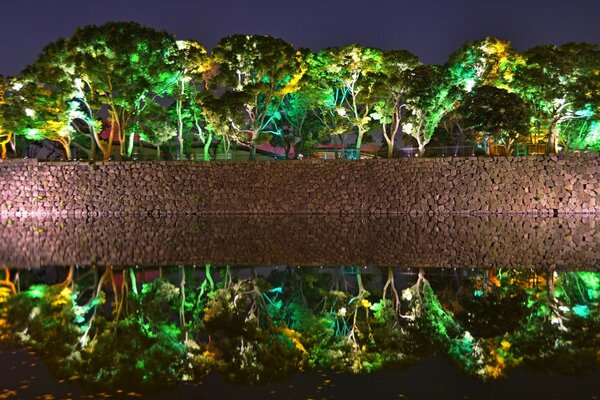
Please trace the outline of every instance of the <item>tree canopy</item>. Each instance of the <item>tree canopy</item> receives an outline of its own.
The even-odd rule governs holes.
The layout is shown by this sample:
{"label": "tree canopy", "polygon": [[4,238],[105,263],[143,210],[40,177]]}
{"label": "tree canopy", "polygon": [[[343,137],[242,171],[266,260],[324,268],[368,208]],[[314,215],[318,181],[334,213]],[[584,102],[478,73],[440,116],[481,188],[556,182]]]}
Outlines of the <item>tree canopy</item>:
{"label": "tree canopy", "polygon": [[[547,144],[549,152],[598,149],[600,98],[600,53],[596,45],[584,43],[538,46],[519,54],[508,41],[491,37],[465,43],[452,54],[443,66],[421,64],[416,56],[404,50],[385,51],[355,44],[313,52],[307,49],[297,49],[283,40],[266,35],[234,35],[223,38],[209,54],[200,43],[180,39],[133,22],[111,22],[83,27],[66,39],[60,38],[45,47],[36,61],[17,78],[32,95],[15,97],[9,78],[3,80],[1,91],[4,117],[0,135],[3,158],[6,145],[20,136],[35,140],[49,139],[61,142],[68,156],[72,147],[83,151],[88,159],[95,159],[97,149],[105,160],[111,157],[130,158],[136,139],[156,148],[176,146],[176,158],[184,158],[193,146],[203,146],[203,160],[210,161],[210,146],[220,142],[221,151],[229,151],[231,144],[247,148],[253,160],[258,145],[267,141],[285,148],[285,155],[306,152],[323,141],[347,140],[359,155],[364,138],[378,137],[387,147],[387,157],[394,157],[394,146],[417,146],[423,156],[430,141],[442,146],[486,146],[485,139],[510,149],[515,143]],[[50,96],[26,107],[35,111],[39,121],[51,121],[46,132],[35,131],[31,117],[15,118],[25,109],[24,98],[34,101],[34,89]],[[150,109],[162,116],[162,106],[171,122],[139,125],[142,119],[162,119],[148,114]]]}

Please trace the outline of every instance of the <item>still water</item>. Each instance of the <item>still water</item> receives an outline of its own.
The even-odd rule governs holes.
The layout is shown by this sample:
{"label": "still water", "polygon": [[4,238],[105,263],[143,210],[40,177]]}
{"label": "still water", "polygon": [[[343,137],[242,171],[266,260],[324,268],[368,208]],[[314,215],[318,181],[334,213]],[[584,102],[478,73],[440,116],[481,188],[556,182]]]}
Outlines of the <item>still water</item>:
{"label": "still water", "polygon": [[0,220],[0,310],[1,398],[102,398],[106,397],[201,398],[479,398],[600,398],[600,221],[593,218],[461,217],[336,218],[299,216],[262,218],[225,218],[64,220],[42,219]]}

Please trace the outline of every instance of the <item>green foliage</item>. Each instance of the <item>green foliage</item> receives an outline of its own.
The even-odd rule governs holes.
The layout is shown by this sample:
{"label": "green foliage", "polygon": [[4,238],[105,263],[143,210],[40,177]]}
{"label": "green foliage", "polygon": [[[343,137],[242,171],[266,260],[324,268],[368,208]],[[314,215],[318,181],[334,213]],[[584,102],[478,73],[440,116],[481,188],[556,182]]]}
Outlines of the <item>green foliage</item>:
{"label": "green foliage", "polygon": [[[235,142],[249,146],[253,158],[256,145],[269,139],[290,153],[293,145],[298,152],[305,152],[331,135],[356,135],[358,149],[368,134],[381,130],[392,157],[396,132],[406,132],[415,139],[422,155],[442,121],[458,147],[464,137],[456,109],[465,96],[492,88],[509,91],[502,98],[513,105],[517,95],[530,105],[532,114],[526,130],[519,115],[519,132],[532,134],[534,142],[547,138],[556,152],[559,142],[563,150],[596,150],[600,96],[600,53],[595,44],[569,43],[559,46],[538,46],[519,54],[511,46],[510,42],[491,37],[465,43],[451,55],[444,66],[420,65],[415,56],[403,50],[385,51],[354,45],[325,49],[315,54],[307,50],[297,50],[283,40],[264,35],[233,35],[222,39],[209,56],[203,46],[193,41],[176,41],[171,35],[131,22],[110,22],[100,26],[84,26],[66,39],[58,39],[45,47],[39,57],[17,80],[31,84],[31,96],[13,97],[5,78],[0,91],[0,106],[4,108],[0,139],[8,137],[6,131],[14,126],[31,140],[50,138],[61,142],[67,151],[70,142],[94,157],[96,147],[103,151],[104,160],[110,158],[112,143],[119,143],[121,156],[130,157],[133,146],[133,135],[150,115],[146,104],[173,102],[169,115],[175,125],[180,157],[196,136],[204,143],[204,159],[209,160],[209,148],[214,136],[218,137],[227,152]],[[501,141],[515,142],[515,129],[505,128],[507,121],[496,116],[485,118],[487,131],[502,132]],[[151,133],[145,132],[144,137],[155,145],[166,140],[166,124],[161,122]],[[108,111],[110,136],[106,141],[100,138],[101,123],[97,120]],[[25,108],[36,111],[36,117],[23,117],[23,109],[17,103],[26,98],[33,104]],[[2,105],[11,96],[13,104],[7,108]],[[34,94],[45,91],[48,96]]]}
{"label": "green foliage", "polygon": [[[212,267],[207,264],[203,273],[190,266],[164,270],[162,278],[139,285],[134,270],[123,272],[122,290],[115,294],[106,286],[115,272],[107,270],[99,280],[81,279],[56,285],[32,285],[26,291],[15,294],[5,291],[0,299],[0,338],[12,339],[43,353],[59,376],[67,378],[77,376],[82,382],[108,390],[152,391],[217,370],[231,381],[254,384],[278,380],[306,368],[329,368],[357,373],[374,371],[386,367],[404,367],[431,353],[444,353],[467,373],[485,379],[499,378],[516,365],[577,374],[598,367],[600,315],[600,279],[596,272],[568,272],[544,277],[530,271],[466,271],[450,280],[427,281],[422,270],[416,283],[395,293],[392,298],[374,296],[361,287],[356,294],[354,283],[363,282],[355,272],[341,277],[314,269],[299,272],[275,271],[265,278],[255,276],[236,279],[226,267],[214,282]],[[388,275],[387,290],[393,282]],[[375,294],[380,288],[374,285],[371,289]]]}
{"label": "green foliage", "polygon": [[47,46],[40,57],[26,72],[33,79],[58,88],[76,99],[84,111],[78,119],[86,124],[94,137],[93,145],[98,145],[103,152],[106,160],[110,155],[112,138],[108,144],[102,144],[94,127],[94,120],[104,110],[108,111],[110,122],[119,140],[121,156],[130,155],[131,147],[126,151],[125,147],[128,137],[128,125],[131,118],[137,116],[145,99],[167,94],[171,86],[177,83],[178,66],[175,61],[179,54],[174,38],[163,32],[158,32],[133,22],[110,22],[100,26],[91,25],[79,29],[66,40],[61,39]]}
{"label": "green foliage", "polygon": [[213,51],[212,58],[216,66],[216,72],[208,81],[212,99],[210,108],[219,110],[208,122],[219,128],[225,125],[236,132],[237,139],[251,146],[250,158],[254,158],[256,145],[261,134],[281,134],[281,110],[285,96],[298,90],[298,83],[304,73],[303,56],[290,45],[282,40],[268,36],[250,35],[235,35],[221,39]]}
{"label": "green foliage", "polygon": [[502,143],[506,145],[509,153],[512,146],[520,137],[527,137],[530,119],[530,109],[527,103],[516,94],[490,86],[481,86],[465,96],[459,110],[464,117],[465,126],[479,132],[483,132],[488,135],[497,143]]}
{"label": "green foliage", "polygon": [[509,42],[492,37],[487,37],[480,40],[465,43],[449,57],[446,65],[450,82],[462,91],[469,92],[475,88],[486,85],[506,89],[511,87],[517,69],[524,64],[523,57],[514,50]]}
{"label": "green foliage", "polygon": [[403,130],[417,141],[420,153],[424,154],[424,147],[428,144],[444,115],[453,109],[459,97],[458,93],[447,80],[443,69],[437,66],[421,65],[404,72],[404,79],[407,85],[407,102],[410,113],[403,126]]}
{"label": "green foliage", "polygon": [[562,127],[563,144],[567,151],[574,133],[567,133],[568,128],[562,126],[574,120],[597,120],[597,106],[600,100],[600,84],[597,79],[600,62],[600,53],[595,45],[580,43],[568,43],[561,46],[550,45],[533,47],[524,53],[525,63],[519,68],[515,77],[515,90],[525,99],[531,103],[535,112],[548,128],[548,140],[553,146],[555,151],[558,150],[558,133]]}
{"label": "green foliage", "polygon": [[[329,89],[329,99],[322,103],[321,114],[334,116],[331,120],[336,128],[339,124],[339,120],[345,120],[347,125],[355,129],[357,135],[356,148],[360,150],[363,136],[369,129],[371,122],[371,114],[373,106],[377,99],[375,90],[377,81],[383,75],[382,51],[353,44],[343,47],[325,49],[309,60],[309,73],[313,80],[320,82],[320,86]],[[333,133],[346,133],[342,130],[335,129]]]}
{"label": "green foliage", "polygon": [[26,80],[22,81],[13,80],[11,87],[4,94],[4,100],[0,107],[0,112],[3,122],[3,129],[25,137],[30,140],[41,140],[46,139],[59,142],[65,149],[69,158],[68,146],[76,132],[71,125],[71,121],[78,116],[78,103],[67,97],[68,93],[59,92],[36,82]]}
{"label": "green foliage", "polygon": [[129,134],[137,134],[143,140],[155,146],[159,146],[167,142],[177,135],[177,128],[173,122],[168,116],[166,110],[159,104],[152,100],[148,100],[143,105],[138,114],[128,128]]}

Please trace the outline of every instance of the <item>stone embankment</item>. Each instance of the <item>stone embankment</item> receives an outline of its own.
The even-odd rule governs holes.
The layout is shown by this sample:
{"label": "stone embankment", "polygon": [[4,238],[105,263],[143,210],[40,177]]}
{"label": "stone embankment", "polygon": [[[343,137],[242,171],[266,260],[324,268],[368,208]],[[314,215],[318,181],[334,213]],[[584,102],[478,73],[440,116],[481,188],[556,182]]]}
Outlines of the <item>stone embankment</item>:
{"label": "stone embankment", "polygon": [[502,214],[522,213],[548,215],[579,213],[600,213],[600,155],[593,154],[542,157],[461,158],[337,161],[308,160],[288,162],[223,162],[205,163],[183,162],[40,162],[33,160],[0,161],[0,216],[62,216],[187,215],[314,213],[341,214]]}
{"label": "stone embankment", "polygon": [[0,218],[0,265],[18,268],[76,265],[82,266],[97,265],[130,266],[186,265],[210,263],[216,265],[365,266],[396,266],[401,267],[579,269],[599,270],[600,266],[600,219],[592,215],[569,216],[550,218],[539,216],[430,216],[425,215],[371,216],[286,215],[274,216],[248,216],[204,217],[195,216],[154,218],[129,216],[114,218],[85,219],[65,218]]}

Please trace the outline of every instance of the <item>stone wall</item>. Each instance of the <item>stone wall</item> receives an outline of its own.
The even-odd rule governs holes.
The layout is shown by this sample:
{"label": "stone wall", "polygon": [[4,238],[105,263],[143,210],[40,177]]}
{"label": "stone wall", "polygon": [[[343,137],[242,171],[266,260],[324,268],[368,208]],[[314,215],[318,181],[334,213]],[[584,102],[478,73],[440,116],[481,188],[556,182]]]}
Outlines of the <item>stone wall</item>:
{"label": "stone wall", "polygon": [[281,213],[382,214],[417,213],[437,214],[522,213],[547,215],[578,213],[600,213],[600,155],[593,154],[582,156],[517,157],[487,158],[454,158],[342,161],[303,160],[299,161],[193,163],[189,162],[115,162],[90,164],[86,162],[40,162],[33,160],[0,161],[0,215],[11,216],[39,215],[68,216],[214,214],[276,214]]}
{"label": "stone wall", "polygon": [[302,266],[338,266],[342,265],[369,266],[470,268],[542,268],[599,270],[600,266],[600,218],[590,215],[568,216],[553,218],[537,216],[435,216],[420,215],[376,216],[282,215],[263,216],[255,215],[214,217],[193,216],[156,218],[131,216],[112,218],[0,218],[0,267],[23,268],[72,265],[155,266],[205,264],[242,266],[279,265]]}

